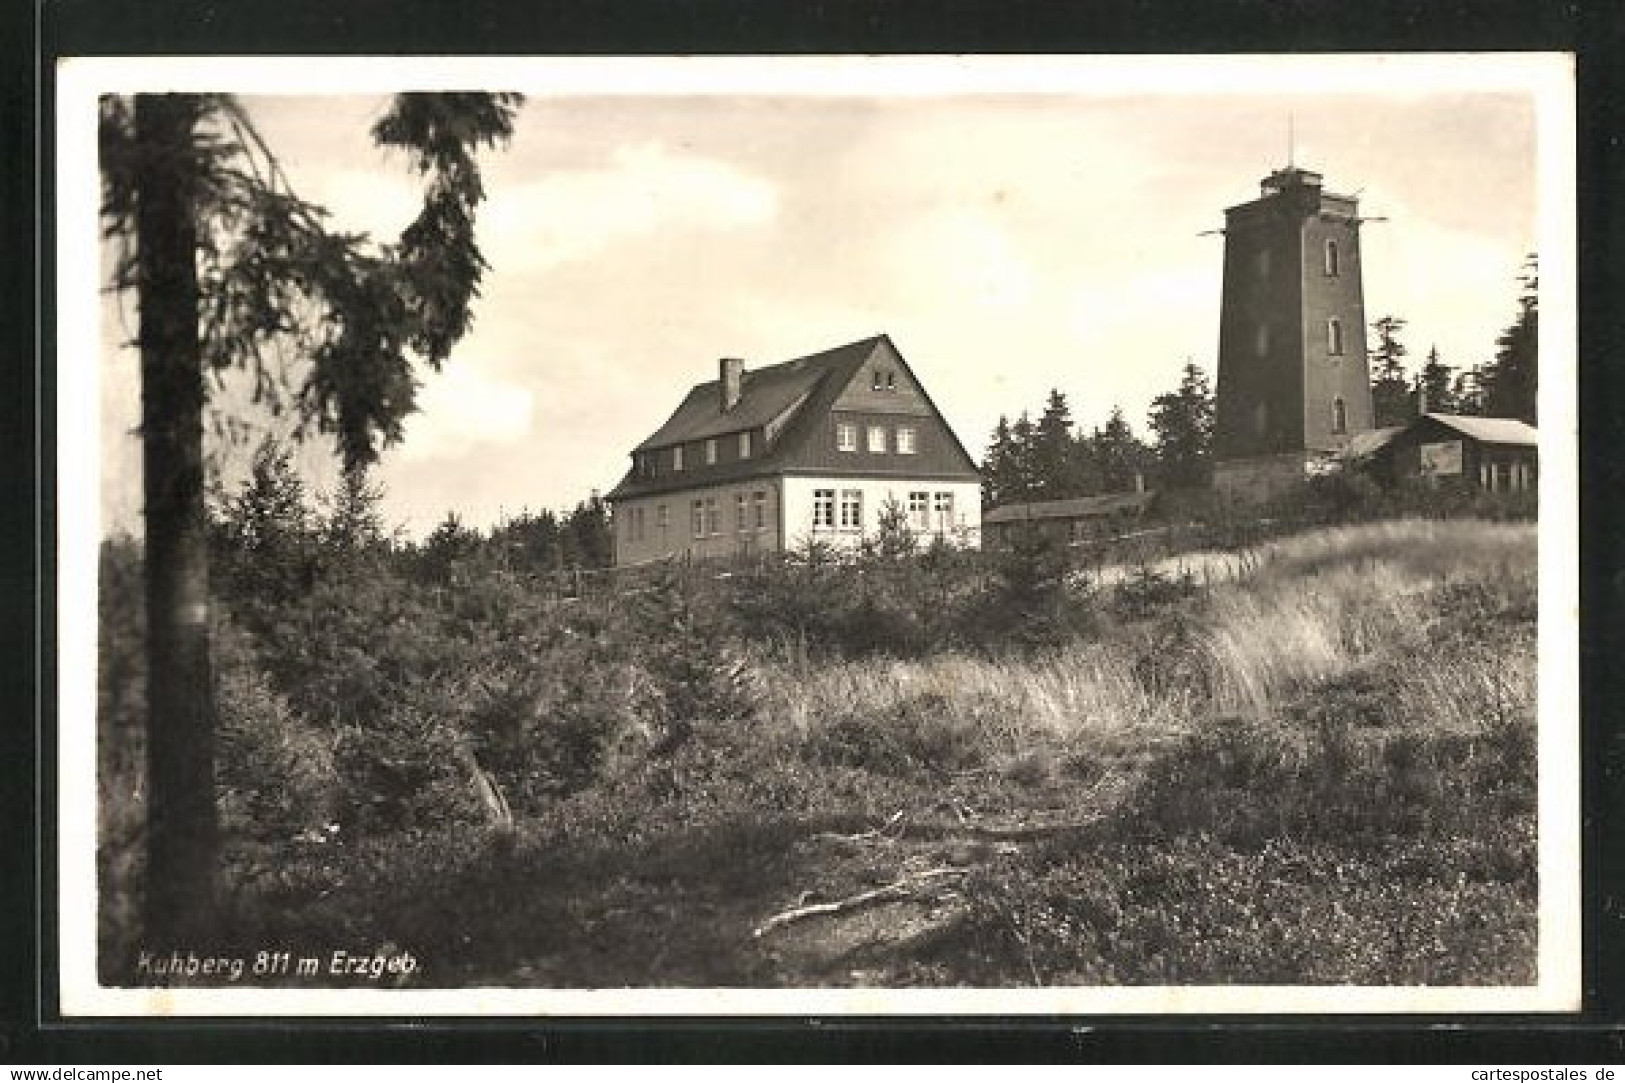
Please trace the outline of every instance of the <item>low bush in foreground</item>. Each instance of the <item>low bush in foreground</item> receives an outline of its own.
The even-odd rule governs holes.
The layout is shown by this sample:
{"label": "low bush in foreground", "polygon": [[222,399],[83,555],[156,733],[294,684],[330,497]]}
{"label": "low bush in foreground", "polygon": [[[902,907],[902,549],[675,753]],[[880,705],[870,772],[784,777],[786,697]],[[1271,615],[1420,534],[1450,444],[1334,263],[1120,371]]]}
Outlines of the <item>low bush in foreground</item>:
{"label": "low bush in foreground", "polygon": [[[1501,983],[1533,980],[1536,900],[1533,526],[1416,521],[1337,528],[1271,542],[1223,577],[1154,569],[1112,591],[1044,576],[1019,588],[1063,615],[1036,640],[989,651],[983,628],[913,657],[837,656],[751,641],[724,604],[734,590],[658,580],[628,597],[539,603],[520,580],[475,576],[460,593],[380,583],[342,606],[342,584],[227,631],[221,651],[225,790],[235,939],[312,949],[334,941],[405,946],[424,962],[419,984],[523,986],[1134,983]],[[758,936],[768,915],[893,884],[927,870],[937,888],[852,917],[818,917]],[[104,655],[104,704],[127,704],[133,680],[113,650]],[[311,635],[306,604],[342,607],[342,619]],[[104,804],[105,825],[131,819],[123,799]],[[979,598],[1012,584],[971,572]],[[388,787],[367,771],[395,770]],[[122,707],[103,726],[127,725]]]}

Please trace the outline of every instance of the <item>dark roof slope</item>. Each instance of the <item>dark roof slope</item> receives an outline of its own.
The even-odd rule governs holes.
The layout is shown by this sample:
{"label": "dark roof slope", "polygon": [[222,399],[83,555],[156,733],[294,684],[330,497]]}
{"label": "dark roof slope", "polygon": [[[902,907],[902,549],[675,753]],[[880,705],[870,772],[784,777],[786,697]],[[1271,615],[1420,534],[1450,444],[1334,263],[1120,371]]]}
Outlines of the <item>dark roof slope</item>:
{"label": "dark roof slope", "polygon": [[873,352],[884,336],[876,336],[826,351],[742,373],[740,400],[732,410],[721,409],[720,379],[695,385],[669,419],[635,449],[641,451],[762,427],[807,395],[825,379],[835,373],[833,383],[843,386]]}
{"label": "dark roof slope", "polygon": [[[696,385],[662,427],[636,447],[638,452],[762,427],[788,410],[794,409],[778,436],[750,458],[651,477],[638,477],[631,468],[606,498],[612,500],[719,484],[810,468],[804,453],[845,388],[883,346],[906,366],[887,336],[883,334],[742,374],[740,402],[730,411],[722,411],[718,379]],[[976,467],[944,419],[940,421],[960,462],[950,472],[953,477],[979,478]]]}

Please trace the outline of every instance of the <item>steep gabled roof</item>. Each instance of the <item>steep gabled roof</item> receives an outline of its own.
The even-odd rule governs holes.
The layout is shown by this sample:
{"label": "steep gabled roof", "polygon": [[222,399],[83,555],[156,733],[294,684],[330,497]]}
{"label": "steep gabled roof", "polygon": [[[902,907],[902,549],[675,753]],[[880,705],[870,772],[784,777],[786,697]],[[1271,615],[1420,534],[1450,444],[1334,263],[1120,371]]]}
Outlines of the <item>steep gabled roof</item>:
{"label": "steep gabled roof", "polygon": [[763,427],[805,398],[824,381],[842,386],[856,373],[885,336],[875,336],[826,351],[742,373],[740,400],[732,410],[722,410],[720,380],[714,379],[694,386],[669,419],[635,449],[641,451]]}
{"label": "steep gabled roof", "polygon": [[[640,452],[763,427],[779,420],[778,432],[748,458],[647,478],[629,469],[607,498],[612,500],[724,483],[783,473],[808,472],[853,473],[849,466],[831,470],[808,459],[807,450],[842,394],[878,351],[884,350],[907,370],[908,366],[887,336],[882,334],[806,356],[742,373],[740,400],[731,411],[722,410],[719,380],[710,380],[693,387],[670,418],[634,450]],[[940,422],[958,465],[931,473],[934,477],[978,479],[976,465],[916,378],[922,401]]]}
{"label": "steep gabled roof", "polygon": [[983,514],[983,524],[989,524],[1059,519],[1092,518],[1127,512],[1142,512],[1150,506],[1156,495],[1154,491],[1126,492],[1040,502],[1003,505]]}
{"label": "steep gabled roof", "polygon": [[1538,445],[1538,429],[1518,419],[1509,418],[1454,415],[1429,412],[1423,415],[1472,439],[1485,443],[1506,445],[1533,446]]}

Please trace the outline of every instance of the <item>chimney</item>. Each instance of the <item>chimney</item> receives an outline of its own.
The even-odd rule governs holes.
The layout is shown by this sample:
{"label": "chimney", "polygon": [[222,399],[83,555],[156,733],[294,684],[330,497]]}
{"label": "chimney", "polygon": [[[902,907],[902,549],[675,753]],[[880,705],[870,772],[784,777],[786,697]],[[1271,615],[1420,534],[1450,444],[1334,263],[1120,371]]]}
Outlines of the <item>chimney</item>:
{"label": "chimney", "polygon": [[733,358],[721,358],[720,366],[721,407],[724,412],[730,411],[738,405],[741,397],[741,388],[744,365],[743,359]]}

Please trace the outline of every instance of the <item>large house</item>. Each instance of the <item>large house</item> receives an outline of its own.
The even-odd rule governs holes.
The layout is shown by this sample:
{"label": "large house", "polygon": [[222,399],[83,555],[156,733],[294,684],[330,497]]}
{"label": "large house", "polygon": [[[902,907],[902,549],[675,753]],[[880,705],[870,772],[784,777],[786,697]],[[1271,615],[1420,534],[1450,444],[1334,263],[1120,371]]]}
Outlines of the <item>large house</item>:
{"label": "large house", "polygon": [[876,534],[884,511],[898,509],[917,538],[940,536],[959,545],[978,545],[980,529],[980,478],[974,463],[888,336],[882,335],[756,370],[730,357],[721,360],[717,379],[694,386],[666,422],[631,452],[631,469],[607,497],[612,506],[616,565],[625,566],[681,554],[702,558],[794,548],[814,540],[848,547]]}

